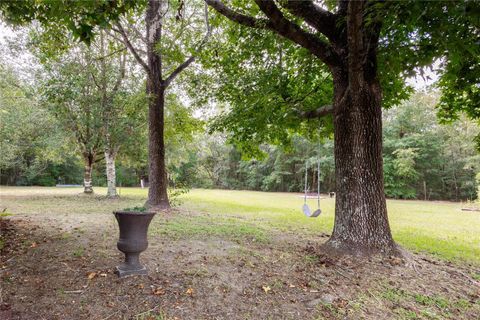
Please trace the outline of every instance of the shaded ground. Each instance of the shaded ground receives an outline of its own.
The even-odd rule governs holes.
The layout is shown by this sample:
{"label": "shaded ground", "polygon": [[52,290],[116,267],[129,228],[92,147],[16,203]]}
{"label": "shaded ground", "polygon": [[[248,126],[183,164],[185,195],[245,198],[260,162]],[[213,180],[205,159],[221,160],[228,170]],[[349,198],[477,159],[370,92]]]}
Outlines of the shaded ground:
{"label": "shaded ground", "polygon": [[327,239],[327,235],[314,236],[258,228],[259,220],[251,221],[240,216],[223,217],[177,209],[156,217],[151,227],[150,246],[141,258],[150,270],[149,276],[118,279],[113,273],[113,267],[121,261],[123,255],[116,250],[117,228],[111,211],[142,203],[143,199],[127,198],[119,200],[106,200],[101,197],[88,198],[83,196],[40,194],[34,196],[3,194],[0,207],[6,207],[16,215],[1,221],[2,243],[0,266],[0,319],[324,319],[475,319],[480,317],[480,270],[478,265],[458,264],[436,260],[429,256],[415,254],[407,266],[395,259],[374,259],[370,261],[330,260],[319,251],[318,245]]}

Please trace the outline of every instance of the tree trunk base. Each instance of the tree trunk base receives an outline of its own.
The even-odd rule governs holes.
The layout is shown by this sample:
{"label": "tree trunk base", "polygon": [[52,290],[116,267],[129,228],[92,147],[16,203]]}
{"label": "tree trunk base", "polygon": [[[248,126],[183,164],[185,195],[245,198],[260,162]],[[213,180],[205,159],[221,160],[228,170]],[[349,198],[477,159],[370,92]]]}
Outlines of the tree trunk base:
{"label": "tree trunk base", "polygon": [[93,188],[87,188],[89,189],[85,188],[83,193],[86,194],[92,194],[94,193]]}
{"label": "tree trunk base", "polygon": [[157,204],[152,204],[148,201],[146,201],[145,205],[144,205],[147,210],[153,212],[159,212],[167,210],[171,208],[171,207],[168,201],[164,202],[156,203]]}
{"label": "tree trunk base", "polygon": [[320,246],[322,253],[327,255],[330,257],[338,257],[338,258],[346,256],[361,257],[368,257],[378,255],[392,257],[405,258],[405,250],[393,242],[391,244],[382,246],[364,246],[357,243],[345,242],[337,240],[330,238],[328,241]]}
{"label": "tree trunk base", "polygon": [[121,197],[117,194],[113,195],[109,195],[107,194],[106,198],[109,199],[118,199]]}

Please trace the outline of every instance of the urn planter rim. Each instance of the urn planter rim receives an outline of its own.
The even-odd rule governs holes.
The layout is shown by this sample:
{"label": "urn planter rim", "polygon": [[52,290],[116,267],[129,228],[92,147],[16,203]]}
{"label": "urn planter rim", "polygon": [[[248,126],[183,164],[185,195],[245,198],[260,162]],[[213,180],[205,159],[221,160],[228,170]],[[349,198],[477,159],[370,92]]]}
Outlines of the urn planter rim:
{"label": "urn planter rim", "polygon": [[142,211],[144,212],[136,211],[130,211],[120,210],[118,211],[113,211],[113,214],[117,214],[134,215],[155,215],[156,213],[157,212],[151,211]]}

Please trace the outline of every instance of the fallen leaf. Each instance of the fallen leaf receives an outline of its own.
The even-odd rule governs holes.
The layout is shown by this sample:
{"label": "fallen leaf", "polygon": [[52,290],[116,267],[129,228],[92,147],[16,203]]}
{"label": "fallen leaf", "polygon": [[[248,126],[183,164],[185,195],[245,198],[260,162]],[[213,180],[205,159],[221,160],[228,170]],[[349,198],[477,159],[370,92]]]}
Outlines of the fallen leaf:
{"label": "fallen leaf", "polygon": [[37,247],[37,243],[35,242],[33,242],[30,247],[34,248]]}
{"label": "fallen leaf", "polygon": [[265,293],[269,293],[271,290],[272,289],[268,286],[262,286],[262,290],[263,289]]}
{"label": "fallen leaf", "polygon": [[186,294],[188,295],[192,295],[194,293],[194,289],[193,288],[189,288],[186,290]]}
{"label": "fallen leaf", "polygon": [[144,289],[144,284],[142,283],[138,285],[139,290],[140,289]]}
{"label": "fallen leaf", "polygon": [[165,294],[165,291],[161,288],[157,288],[153,290],[153,294],[156,295],[161,295]]}
{"label": "fallen leaf", "polygon": [[105,273],[101,273],[100,276],[103,277],[107,277],[107,274]]}
{"label": "fallen leaf", "polygon": [[110,301],[110,302],[107,303],[107,306],[110,307],[114,307],[115,305],[115,303]]}
{"label": "fallen leaf", "polygon": [[295,288],[296,286],[292,284],[289,284],[290,289],[291,288]]}
{"label": "fallen leaf", "polygon": [[88,276],[87,276],[89,280],[93,279],[97,274],[96,272],[92,272],[88,273]]}

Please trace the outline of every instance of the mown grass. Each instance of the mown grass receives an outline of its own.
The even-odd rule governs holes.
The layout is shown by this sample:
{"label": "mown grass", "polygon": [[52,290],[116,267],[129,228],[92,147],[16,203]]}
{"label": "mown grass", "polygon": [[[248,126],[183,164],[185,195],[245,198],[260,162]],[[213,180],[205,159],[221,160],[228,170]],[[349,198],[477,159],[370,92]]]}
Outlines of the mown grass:
{"label": "mown grass", "polygon": [[[326,198],[321,200],[322,214],[319,218],[306,218],[301,211],[303,200],[300,194],[221,190],[208,190],[196,189],[182,196],[181,209],[205,214],[188,218],[179,216],[156,225],[154,232],[174,237],[213,236],[229,237],[233,239],[248,238],[266,242],[272,232],[295,233],[313,237],[323,232],[330,233],[333,227],[334,213],[334,199]],[[440,258],[452,261],[463,261],[480,264],[480,214],[476,212],[461,211],[462,203],[389,200],[387,202],[392,232],[396,241],[410,250],[427,252]],[[66,207],[76,212],[82,213],[110,211],[143,204],[147,193],[146,189],[134,188],[120,188],[121,200],[104,200],[100,197],[92,198],[78,195],[81,189],[77,188],[22,188],[0,187],[0,208],[5,207],[3,198],[15,197],[15,213],[32,213],[43,211],[58,213],[64,212]],[[105,188],[95,188],[97,196],[105,194]],[[317,201],[311,198],[309,205],[314,208]]]}
{"label": "mown grass", "polygon": [[[480,213],[461,211],[462,203],[418,201],[387,200],[390,223],[395,240],[403,246],[411,250],[428,252],[444,259],[452,261],[459,260],[480,263]],[[234,215],[246,217],[251,221],[263,226],[267,226],[287,232],[300,232],[314,236],[321,232],[332,232],[334,217],[334,199],[327,198],[321,199],[322,215],[318,218],[305,218],[300,210],[304,200],[298,194],[253,192],[248,191],[206,190],[192,190],[184,199],[183,207],[191,210],[200,211],[223,216],[228,215]],[[316,207],[316,200],[308,200],[310,207]]]}
{"label": "mown grass", "polygon": [[471,303],[467,300],[460,298],[453,300],[440,295],[426,295],[421,293],[408,291],[394,287],[386,286],[383,291],[378,293],[379,297],[386,301],[391,303],[393,307],[393,311],[399,319],[443,319],[452,317],[452,311],[457,310],[463,313],[473,308],[475,313],[480,312],[480,304],[476,303]]}
{"label": "mown grass", "polygon": [[177,216],[177,217],[163,221],[159,223],[154,223],[150,229],[150,233],[154,235],[162,235],[173,239],[205,237],[218,237],[227,238],[233,241],[240,242],[244,240],[261,243],[265,243],[269,241],[267,231],[262,228],[246,222],[238,221],[238,219],[225,217],[209,217],[203,216],[187,217]]}

